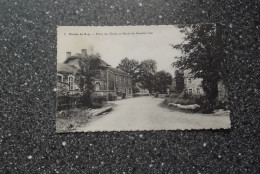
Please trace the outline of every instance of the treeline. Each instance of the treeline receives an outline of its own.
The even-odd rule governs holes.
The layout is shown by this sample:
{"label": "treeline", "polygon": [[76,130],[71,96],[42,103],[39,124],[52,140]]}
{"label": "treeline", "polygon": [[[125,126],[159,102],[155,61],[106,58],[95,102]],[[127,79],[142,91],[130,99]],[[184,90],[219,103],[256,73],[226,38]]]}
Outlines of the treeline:
{"label": "treeline", "polygon": [[161,71],[157,72],[157,62],[154,60],[150,59],[144,60],[140,62],[134,59],[130,59],[126,57],[126,58],[122,59],[118,66],[116,67],[130,74],[133,78],[132,82],[134,87],[134,88],[134,92],[138,92],[138,89],[136,88],[135,87],[137,84],[141,84],[144,89],[148,89],[150,93],[157,92],[161,93],[165,93],[168,87],[168,85],[171,85],[172,81],[172,77],[170,73],[163,71]]}

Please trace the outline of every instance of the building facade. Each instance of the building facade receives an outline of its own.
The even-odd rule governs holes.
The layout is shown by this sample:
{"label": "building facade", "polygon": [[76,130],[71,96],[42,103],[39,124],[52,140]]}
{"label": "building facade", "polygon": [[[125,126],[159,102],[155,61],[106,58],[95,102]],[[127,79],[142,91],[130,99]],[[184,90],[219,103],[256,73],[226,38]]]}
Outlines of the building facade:
{"label": "building facade", "polygon": [[202,80],[201,78],[194,78],[190,72],[189,70],[185,70],[184,73],[184,92],[189,94],[192,95],[204,95],[204,90],[202,88],[202,84],[201,86]]}
{"label": "building facade", "polygon": [[[202,79],[200,78],[195,78],[191,75],[189,70],[185,70],[187,71],[184,71],[184,92],[193,95],[204,95],[205,93],[202,87]],[[218,95],[217,100],[220,102],[227,102],[228,98],[228,92],[225,84],[223,80],[221,79],[217,82],[218,88]]]}
{"label": "building facade", "polygon": [[[119,69],[111,67],[110,65],[101,59],[101,63],[94,79],[94,93],[99,95],[103,95],[105,96],[119,99],[120,98],[127,98],[132,97],[132,77],[127,73]],[[74,94],[80,92],[80,90],[76,83],[75,79],[75,75],[78,69],[80,68],[79,63],[79,58],[88,58],[87,51],[86,49],[82,49],[81,54],[79,53],[73,55],[69,52],[66,53],[67,56],[65,62],[57,65],[57,86],[58,90],[63,90],[60,88],[65,88],[69,94]]]}

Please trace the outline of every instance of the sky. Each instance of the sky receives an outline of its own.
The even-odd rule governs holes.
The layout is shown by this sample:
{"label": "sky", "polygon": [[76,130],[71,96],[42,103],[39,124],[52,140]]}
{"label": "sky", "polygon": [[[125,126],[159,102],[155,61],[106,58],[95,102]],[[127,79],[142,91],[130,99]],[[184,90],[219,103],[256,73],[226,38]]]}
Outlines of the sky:
{"label": "sky", "polygon": [[63,63],[66,58],[66,52],[71,52],[72,54],[81,53],[81,49],[87,49],[88,54],[95,52],[100,54],[102,59],[113,67],[116,67],[120,62],[120,60],[126,57],[130,59],[134,59],[140,62],[146,59],[154,59],[157,63],[157,71],[164,70],[170,73],[174,76],[174,69],[171,65],[175,60],[176,62],[175,56],[181,56],[181,51],[172,48],[171,44],[178,44],[183,42],[183,35],[176,26],[170,25],[162,25],[160,26],[120,26],[98,27],[70,27],[60,26],[58,27],[57,54],[57,63]]}

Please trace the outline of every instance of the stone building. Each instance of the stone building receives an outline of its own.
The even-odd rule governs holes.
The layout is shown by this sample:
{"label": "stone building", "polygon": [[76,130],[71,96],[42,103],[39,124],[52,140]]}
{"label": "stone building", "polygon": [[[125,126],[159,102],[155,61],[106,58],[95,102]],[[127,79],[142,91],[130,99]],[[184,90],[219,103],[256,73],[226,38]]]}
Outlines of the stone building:
{"label": "stone building", "polygon": [[[193,95],[203,95],[205,94],[204,91],[202,87],[202,79],[200,78],[195,78],[190,74],[188,73],[191,71],[187,70],[185,71],[184,72],[184,89],[185,93],[187,93]],[[220,102],[227,102],[228,98],[228,92],[225,84],[224,83],[222,79],[221,79],[217,82],[218,88],[218,95],[217,100]]]}
{"label": "stone building", "polygon": [[201,85],[202,79],[200,78],[194,78],[190,72],[189,70],[185,70],[184,73],[184,92],[189,94],[192,95],[204,95],[204,92]]}
{"label": "stone building", "polygon": [[[113,68],[107,63],[101,59],[101,63],[97,74],[94,79],[95,89],[94,87],[95,94],[104,95],[108,97],[121,98],[125,98],[132,97],[132,77],[127,73],[119,69]],[[72,56],[70,51],[65,54],[67,55],[66,60],[62,63],[57,65],[57,85],[58,91],[63,85],[71,94],[76,93],[80,91],[80,90],[75,82],[75,75],[78,69],[80,68],[79,63],[79,58],[88,58],[87,51],[86,49],[82,49],[81,52],[73,55]]]}

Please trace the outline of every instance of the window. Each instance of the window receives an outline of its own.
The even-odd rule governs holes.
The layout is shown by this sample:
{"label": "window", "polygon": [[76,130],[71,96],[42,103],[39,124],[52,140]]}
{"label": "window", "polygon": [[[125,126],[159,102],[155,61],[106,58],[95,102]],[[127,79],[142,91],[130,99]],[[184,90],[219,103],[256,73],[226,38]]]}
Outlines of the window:
{"label": "window", "polygon": [[63,82],[63,75],[59,74],[57,76],[57,81],[59,82]]}
{"label": "window", "polygon": [[101,73],[99,69],[97,70],[95,70],[95,78],[100,79],[101,75],[100,76]]}
{"label": "window", "polygon": [[131,94],[131,88],[129,88],[129,94]]}
{"label": "window", "polygon": [[70,75],[68,77],[69,86],[69,90],[73,90],[74,88],[74,77]]}
{"label": "window", "polygon": [[192,89],[189,89],[189,94],[192,94]]}
{"label": "window", "polygon": [[100,86],[101,86],[99,82],[97,82],[95,87],[95,91],[100,91]]}
{"label": "window", "polygon": [[188,82],[191,83],[191,78],[190,79],[189,77]]}
{"label": "window", "polygon": [[200,94],[200,90],[201,89],[197,88],[197,94]]}

